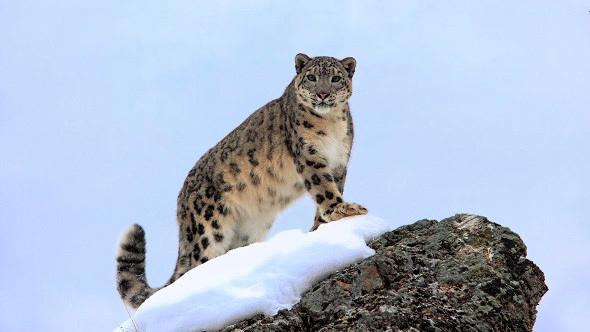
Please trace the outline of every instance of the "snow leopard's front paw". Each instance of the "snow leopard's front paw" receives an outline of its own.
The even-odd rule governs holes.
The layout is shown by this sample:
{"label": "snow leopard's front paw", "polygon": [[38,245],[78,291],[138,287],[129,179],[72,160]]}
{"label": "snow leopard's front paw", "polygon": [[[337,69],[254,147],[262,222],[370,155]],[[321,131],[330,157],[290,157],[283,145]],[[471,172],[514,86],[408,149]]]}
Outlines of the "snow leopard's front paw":
{"label": "snow leopard's front paw", "polygon": [[325,218],[330,221],[335,221],[346,217],[358,215],[365,215],[369,212],[364,206],[354,203],[342,202],[343,203],[338,203],[335,207],[330,209],[325,212]]}

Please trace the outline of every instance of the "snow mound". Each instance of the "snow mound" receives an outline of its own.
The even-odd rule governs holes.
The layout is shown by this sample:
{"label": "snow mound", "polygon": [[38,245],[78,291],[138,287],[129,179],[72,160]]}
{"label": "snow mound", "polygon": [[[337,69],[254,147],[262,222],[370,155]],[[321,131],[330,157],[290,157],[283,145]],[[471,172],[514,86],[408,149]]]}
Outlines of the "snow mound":
{"label": "snow mound", "polygon": [[288,230],[277,234],[267,241],[232,250],[225,254],[209,261],[188,272],[174,283],[151,296],[140,306],[133,316],[115,331],[139,331],[143,332],[160,331],[191,331],[216,330],[257,314],[273,315],[282,309],[289,309],[300,300],[300,296],[314,284],[340,269],[373,255],[374,251],[365,243],[391,229],[384,220],[371,216],[354,216],[323,225],[313,233],[305,233],[299,230]]}

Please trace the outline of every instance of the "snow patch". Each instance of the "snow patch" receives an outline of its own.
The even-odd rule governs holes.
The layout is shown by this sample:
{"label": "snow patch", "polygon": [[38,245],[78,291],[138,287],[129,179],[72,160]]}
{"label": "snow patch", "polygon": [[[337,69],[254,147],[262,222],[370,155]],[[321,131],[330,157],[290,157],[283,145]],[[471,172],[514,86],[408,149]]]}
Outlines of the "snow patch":
{"label": "snow patch", "polygon": [[209,261],[190,271],[171,285],[159,291],[146,300],[138,309],[132,317],[114,331],[120,332],[139,331],[143,332],[160,331],[190,331],[217,330],[231,324],[260,313],[270,316],[282,309],[289,309],[300,300],[301,295],[313,285],[336,271],[373,255],[374,251],[365,243],[392,229],[384,220],[371,216],[355,216],[320,226],[314,233],[304,233],[299,230],[289,230],[277,234],[267,241],[232,250],[225,254]]}

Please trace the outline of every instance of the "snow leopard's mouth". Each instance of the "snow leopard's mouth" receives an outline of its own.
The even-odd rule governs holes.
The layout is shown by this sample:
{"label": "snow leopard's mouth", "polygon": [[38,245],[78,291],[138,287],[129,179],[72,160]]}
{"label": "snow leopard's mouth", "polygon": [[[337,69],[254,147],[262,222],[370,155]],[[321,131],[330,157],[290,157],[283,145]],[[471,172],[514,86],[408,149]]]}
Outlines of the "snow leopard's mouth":
{"label": "snow leopard's mouth", "polygon": [[329,103],[325,101],[321,100],[323,101],[312,103],[313,106],[317,108],[318,107],[329,107],[333,106],[334,103]]}

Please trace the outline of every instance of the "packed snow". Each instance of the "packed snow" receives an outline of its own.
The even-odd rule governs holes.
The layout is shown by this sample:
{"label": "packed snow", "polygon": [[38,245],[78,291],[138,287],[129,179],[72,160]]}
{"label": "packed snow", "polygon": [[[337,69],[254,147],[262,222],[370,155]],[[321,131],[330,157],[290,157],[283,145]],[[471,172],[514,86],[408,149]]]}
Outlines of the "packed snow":
{"label": "packed snow", "polygon": [[160,331],[191,331],[216,330],[257,314],[273,315],[282,309],[289,309],[300,300],[301,295],[314,284],[340,269],[373,255],[374,251],[365,243],[391,229],[383,219],[372,216],[354,216],[324,225],[314,232],[305,233],[300,230],[292,230],[284,231],[263,242],[232,250],[225,254],[209,261],[188,272],[174,283],[151,296],[140,306],[132,317],[114,331],[120,332],[139,331],[143,332]]}

